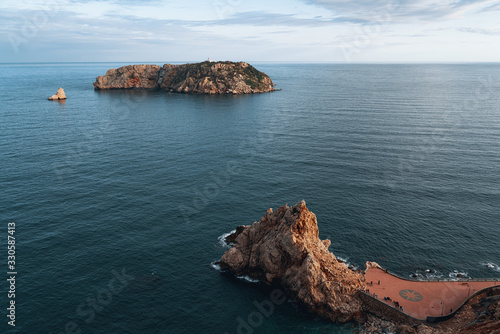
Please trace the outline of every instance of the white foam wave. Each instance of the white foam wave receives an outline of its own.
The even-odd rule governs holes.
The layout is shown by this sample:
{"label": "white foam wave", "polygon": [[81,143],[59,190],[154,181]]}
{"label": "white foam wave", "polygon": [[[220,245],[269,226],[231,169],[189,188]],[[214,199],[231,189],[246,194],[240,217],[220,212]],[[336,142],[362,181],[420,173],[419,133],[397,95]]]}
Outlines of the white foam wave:
{"label": "white foam wave", "polygon": [[500,266],[492,262],[490,262],[484,261],[486,262],[481,262],[480,264],[494,271],[500,272]]}
{"label": "white foam wave", "polygon": [[258,283],[259,281],[260,280],[253,279],[250,277],[246,275],[242,276],[235,276],[239,279],[252,283]]}
{"label": "white foam wave", "polygon": [[233,244],[231,243],[227,243],[226,241],[226,237],[236,232],[236,230],[234,230],[228,233],[225,233],[218,237],[219,243],[220,246],[226,248],[231,248]]}
{"label": "white foam wave", "polygon": [[439,271],[432,269],[426,269],[424,270],[418,270],[417,269],[415,273],[409,275],[410,278],[418,280],[431,280],[442,279],[443,277],[443,273],[442,275]]}
{"label": "white foam wave", "polygon": [[348,258],[344,258],[339,256],[336,256],[337,260],[339,260],[343,262],[346,266],[347,267],[353,270],[357,270],[358,268],[357,266],[351,263],[350,263]]}
{"label": "white foam wave", "polygon": [[222,270],[219,264],[215,262],[212,262],[211,265],[211,267],[218,271],[222,272]]}
{"label": "white foam wave", "polygon": [[443,278],[443,275],[441,274],[427,274],[426,277],[426,279],[432,280],[439,279]]}
{"label": "white foam wave", "polygon": [[454,272],[449,273],[449,277],[453,280],[458,279],[468,278],[469,276],[467,272],[461,272],[457,270],[452,271]]}
{"label": "white foam wave", "polygon": [[[253,279],[250,277],[246,275],[242,275],[244,276],[237,276],[235,277],[239,279],[251,283],[258,283],[259,281],[260,280]],[[220,272],[224,272],[221,268],[219,264],[215,261],[211,263],[211,267],[216,270]]]}
{"label": "white foam wave", "polygon": [[337,259],[343,261],[343,262],[347,262],[349,260],[347,258],[339,257],[341,256],[336,256]]}

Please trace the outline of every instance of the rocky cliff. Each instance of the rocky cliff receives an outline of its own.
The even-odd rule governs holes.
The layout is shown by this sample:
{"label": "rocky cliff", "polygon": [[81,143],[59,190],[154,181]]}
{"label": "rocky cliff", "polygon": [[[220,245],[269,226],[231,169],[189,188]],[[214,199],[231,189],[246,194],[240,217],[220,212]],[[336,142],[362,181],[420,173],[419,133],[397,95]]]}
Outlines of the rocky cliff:
{"label": "rocky cliff", "polygon": [[179,65],[166,64],[162,67],[155,65],[131,65],[108,70],[106,75],[97,77],[93,88],[97,90],[118,89],[161,89],[170,92],[196,94],[249,94],[275,91],[274,84],[270,78],[264,73],[259,71],[247,63],[243,62],[207,62]]}
{"label": "rocky cliff", "polygon": [[292,207],[280,207],[275,213],[271,209],[257,222],[250,226],[239,227],[234,235],[227,237],[234,242],[234,246],[224,254],[220,262],[221,269],[229,270],[238,275],[247,275],[253,278],[269,283],[280,283],[292,299],[297,303],[304,306],[310,311],[333,321],[346,322],[354,319],[362,311],[362,303],[357,294],[366,287],[363,273],[348,269],[345,263],[336,259],[328,250],[330,240],[320,240],[316,216],[307,209],[304,201]]}
{"label": "rocky cliff", "polygon": [[106,75],[97,77],[93,85],[95,90],[120,89],[158,89],[158,74],[161,68],[160,66],[154,65],[130,65],[115,69],[111,69],[106,72]]}
{"label": "rocky cliff", "polygon": [[[266,283],[280,285],[295,302],[313,313],[336,322],[347,322],[353,320],[364,324],[363,333],[435,334],[468,333],[493,333],[500,334],[500,287],[483,293],[473,298],[451,319],[439,324],[429,324],[422,321],[414,321],[405,317],[386,317],[381,315],[384,319],[376,317],[369,305],[363,302],[362,292],[366,287],[365,271],[349,269],[343,261],[336,258],[328,249],[330,240],[320,240],[316,216],[307,209],[305,202],[301,202],[292,207],[284,206],[274,211],[270,209],[259,221],[247,226],[239,226],[234,233],[225,238],[231,247],[222,257],[219,264],[221,269],[230,271],[236,275],[246,275]],[[367,262],[366,267],[380,267],[374,262]]]}

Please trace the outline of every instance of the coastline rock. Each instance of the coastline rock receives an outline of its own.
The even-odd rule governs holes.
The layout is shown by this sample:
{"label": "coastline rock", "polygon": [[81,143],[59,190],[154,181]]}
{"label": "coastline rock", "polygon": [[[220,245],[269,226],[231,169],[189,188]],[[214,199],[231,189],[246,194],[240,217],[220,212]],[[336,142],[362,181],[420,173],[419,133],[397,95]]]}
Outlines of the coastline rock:
{"label": "coastline rock", "polygon": [[166,64],[162,67],[155,65],[131,65],[108,70],[105,76],[99,76],[94,83],[94,90],[121,89],[160,89],[175,93],[200,94],[250,94],[276,91],[274,83],[265,73],[259,71],[252,66],[245,62],[214,62],[206,61],[201,63],[178,65]]}
{"label": "coastline rock", "polygon": [[[226,237],[226,242],[232,246],[222,257],[219,263],[221,270],[227,270],[238,276],[245,275],[268,284],[279,284],[295,302],[321,317],[337,322],[355,321],[363,324],[363,333],[452,334],[456,333],[475,334],[500,334],[500,287],[488,290],[472,298],[451,318],[443,322],[435,324],[393,316],[389,313],[374,312],[373,305],[363,303],[360,291],[366,289],[365,271],[348,269],[345,263],[328,251],[330,240],[320,240],[316,216],[307,209],[305,202],[301,202],[292,207],[284,206],[275,211],[270,208],[259,221],[247,226],[238,226],[235,232]],[[375,262],[367,262],[364,268],[382,268]]]}
{"label": "coastline rock", "polygon": [[158,87],[157,81],[159,72],[161,67],[157,65],[129,65],[115,69],[111,69],[106,72],[106,75],[97,77],[94,83],[94,88],[103,90],[110,89],[157,89]]}
{"label": "coastline rock", "polygon": [[455,317],[439,325],[438,328],[444,332],[446,330],[452,329],[452,331],[467,334],[500,334],[500,287],[481,294],[473,298],[463,309],[459,311]]}
{"label": "coastline rock", "polygon": [[354,271],[348,269],[345,263],[340,262],[328,250],[330,240],[320,240],[316,216],[307,209],[305,202],[301,202],[292,207],[281,207],[275,212],[271,209],[257,222],[252,225],[243,227],[233,235],[234,246],[223,255],[220,263],[221,269],[230,271],[237,275],[246,275],[270,284],[279,283],[293,300],[315,314],[333,321],[346,322],[353,320],[362,310],[362,303],[357,293],[365,288],[365,279],[362,273]]}
{"label": "coastline rock", "polygon": [[232,243],[233,245],[236,239],[237,235],[241,234],[246,227],[247,226],[238,226],[235,231],[236,232],[231,234],[227,236],[226,236],[225,240],[227,244],[231,245]]}
{"label": "coastline rock", "polygon": [[66,98],[66,96],[63,88],[59,87],[58,92],[47,99],[50,100],[65,100]]}

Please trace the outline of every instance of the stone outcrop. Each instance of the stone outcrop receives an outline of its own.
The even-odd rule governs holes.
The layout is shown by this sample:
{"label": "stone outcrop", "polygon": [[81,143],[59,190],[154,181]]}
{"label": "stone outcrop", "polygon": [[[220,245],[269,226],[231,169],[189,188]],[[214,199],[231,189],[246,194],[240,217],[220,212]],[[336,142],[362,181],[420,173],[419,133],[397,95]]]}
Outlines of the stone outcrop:
{"label": "stone outcrop", "polygon": [[94,83],[94,88],[103,90],[110,89],[158,89],[158,74],[161,68],[159,65],[130,65],[115,69],[111,69],[107,71],[105,76],[99,76]]}
{"label": "stone outcrop", "polygon": [[59,87],[57,93],[48,98],[48,100],[66,100],[66,96],[63,88]]}
{"label": "stone outcrop", "polygon": [[[472,298],[450,319],[438,324],[430,324],[423,321],[413,320],[396,310],[399,316],[379,315],[366,300],[375,301],[362,292],[366,287],[365,271],[348,269],[345,263],[328,251],[330,240],[320,240],[316,216],[307,209],[305,202],[301,202],[292,207],[284,206],[274,211],[270,209],[259,221],[247,226],[239,226],[234,233],[226,237],[226,242],[232,246],[222,257],[219,263],[221,269],[229,271],[239,276],[245,275],[269,284],[279,284],[295,302],[313,313],[336,322],[347,322],[353,320],[364,324],[363,333],[442,334],[462,333],[471,334],[483,334],[489,333],[500,334],[500,287],[486,291]],[[366,262],[366,268],[381,268],[376,262]]]}
{"label": "stone outcrop", "polygon": [[169,92],[195,94],[249,94],[275,91],[274,84],[270,78],[264,73],[259,71],[247,63],[243,62],[214,62],[206,61],[201,63],[177,65],[166,64],[162,67],[155,65],[131,65],[108,70],[105,76],[99,76],[94,83],[94,89],[98,90],[115,89],[161,89]]}
{"label": "stone outcrop", "polygon": [[270,284],[277,283],[281,285],[295,302],[305,307],[310,311],[333,321],[344,322],[353,320],[362,310],[362,303],[357,292],[365,288],[365,280],[362,272],[348,269],[345,263],[336,259],[328,250],[330,240],[320,240],[316,216],[307,209],[305,202],[301,202],[292,207],[285,206],[280,208],[275,212],[271,209],[257,222],[250,226],[239,227],[235,234],[228,237],[235,241],[233,245],[223,256],[220,262],[221,269],[230,271],[237,275],[246,275]]}

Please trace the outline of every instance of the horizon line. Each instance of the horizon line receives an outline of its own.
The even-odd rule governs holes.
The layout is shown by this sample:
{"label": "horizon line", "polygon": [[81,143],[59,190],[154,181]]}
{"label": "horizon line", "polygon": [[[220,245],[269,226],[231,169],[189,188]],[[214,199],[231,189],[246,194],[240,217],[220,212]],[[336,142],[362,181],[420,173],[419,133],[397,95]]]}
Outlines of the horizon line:
{"label": "horizon line", "polygon": [[[500,61],[386,61],[388,62],[380,61],[362,61],[358,62],[354,61],[349,62],[341,61],[281,61],[259,60],[239,60],[234,62],[261,63],[288,64],[327,64],[350,65],[378,65],[376,64],[385,65],[447,65],[470,64],[500,64]],[[206,61],[207,60],[198,61],[195,60],[191,61],[113,61],[68,61],[60,62],[56,61],[28,62],[0,62],[0,65],[25,64],[88,64],[111,63],[143,64],[152,64],[185,63],[197,63]],[[226,61],[232,61],[230,60],[216,60],[213,62]]]}

